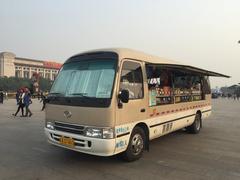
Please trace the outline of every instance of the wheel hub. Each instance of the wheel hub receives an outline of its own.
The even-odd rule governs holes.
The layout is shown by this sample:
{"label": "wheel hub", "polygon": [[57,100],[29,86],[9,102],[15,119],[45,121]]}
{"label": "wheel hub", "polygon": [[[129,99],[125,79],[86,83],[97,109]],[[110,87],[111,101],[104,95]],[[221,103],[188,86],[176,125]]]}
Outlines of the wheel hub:
{"label": "wheel hub", "polygon": [[140,154],[144,146],[143,144],[143,140],[140,134],[135,134],[132,139],[131,146],[132,144],[132,151],[134,155],[136,155]]}

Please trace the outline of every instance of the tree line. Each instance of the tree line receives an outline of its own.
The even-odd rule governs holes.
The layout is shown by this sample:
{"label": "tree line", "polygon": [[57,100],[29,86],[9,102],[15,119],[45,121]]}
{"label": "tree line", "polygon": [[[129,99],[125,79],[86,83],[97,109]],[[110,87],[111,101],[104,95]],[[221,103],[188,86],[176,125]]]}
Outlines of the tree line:
{"label": "tree line", "polygon": [[[8,77],[0,77],[0,90],[4,91],[15,92],[20,88],[22,87],[26,87],[30,89],[30,91],[33,91],[33,83],[31,79],[26,78]],[[39,83],[40,89],[40,90],[45,91],[49,91],[51,87],[52,83],[52,81],[51,80],[40,77]]]}

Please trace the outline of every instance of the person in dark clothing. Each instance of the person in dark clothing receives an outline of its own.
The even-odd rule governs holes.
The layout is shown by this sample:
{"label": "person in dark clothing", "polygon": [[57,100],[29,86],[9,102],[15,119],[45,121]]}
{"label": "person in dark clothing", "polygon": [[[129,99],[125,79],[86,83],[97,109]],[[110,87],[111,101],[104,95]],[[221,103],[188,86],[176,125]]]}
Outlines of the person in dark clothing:
{"label": "person in dark clothing", "polygon": [[30,104],[32,104],[31,96],[29,90],[26,89],[26,92],[24,93],[26,93],[23,100],[25,107],[26,112],[25,115],[27,118],[28,116],[31,117],[32,115],[32,113],[30,109],[29,108]]}
{"label": "person in dark clothing", "polygon": [[37,96],[38,100],[40,100],[40,96],[41,97],[39,92],[38,91]]}
{"label": "person in dark clothing", "polygon": [[17,90],[15,97],[16,101],[17,105],[19,101],[20,90]]}
{"label": "person in dark clothing", "polygon": [[2,91],[0,91],[0,103],[4,104],[3,103],[4,95]]}
{"label": "person in dark clothing", "polygon": [[17,105],[18,103],[18,108],[15,114],[11,114],[14,116],[18,116],[17,115],[21,108],[21,113],[22,115],[20,116],[24,117],[24,101],[23,101],[25,94],[23,90],[22,89],[19,91],[18,101]]}
{"label": "person in dark clothing", "polygon": [[45,109],[46,101],[46,96],[43,95],[43,93],[41,94],[41,98],[40,102],[44,103],[43,104],[41,111],[43,111]]}

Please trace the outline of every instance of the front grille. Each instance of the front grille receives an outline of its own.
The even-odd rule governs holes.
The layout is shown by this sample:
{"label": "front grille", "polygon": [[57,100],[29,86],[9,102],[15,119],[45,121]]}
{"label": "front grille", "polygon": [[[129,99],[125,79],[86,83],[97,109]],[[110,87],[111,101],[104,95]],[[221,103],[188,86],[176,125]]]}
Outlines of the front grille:
{"label": "front grille", "polygon": [[55,130],[66,132],[67,132],[75,134],[84,135],[84,131],[85,127],[83,126],[72,124],[60,122],[56,122],[56,120],[54,124]]}

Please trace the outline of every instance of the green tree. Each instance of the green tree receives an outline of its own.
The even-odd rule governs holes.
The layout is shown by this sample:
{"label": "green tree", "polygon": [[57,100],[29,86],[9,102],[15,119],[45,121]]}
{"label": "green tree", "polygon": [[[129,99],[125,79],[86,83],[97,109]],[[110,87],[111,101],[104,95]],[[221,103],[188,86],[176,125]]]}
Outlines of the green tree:
{"label": "green tree", "polygon": [[40,89],[40,90],[45,91],[49,91],[52,85],[52,81],[51,80],[40,77],[39,83]]}
{"label": "green tree", "polygon": [[[26,87],[30,89],[31,91],[33,88],[33,81],[32,83],[31,79],[24,78],[10,77],[0,77],[0,90],[6,91],[10,91],[14,92],[18,89],[24,87]],[[52,83],[50,80],[42,78],[41,77],[39,82],[40,88],[40,90],[47,91],[49,91],[51,87]]]}

